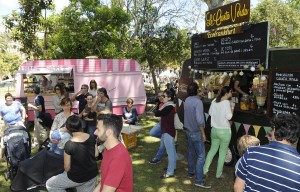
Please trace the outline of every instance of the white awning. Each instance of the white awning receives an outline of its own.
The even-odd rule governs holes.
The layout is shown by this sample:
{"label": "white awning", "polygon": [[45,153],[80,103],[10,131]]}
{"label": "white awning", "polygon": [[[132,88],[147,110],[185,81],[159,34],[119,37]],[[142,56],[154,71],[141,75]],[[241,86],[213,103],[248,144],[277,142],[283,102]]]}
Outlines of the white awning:
{"label": "white awning", "polygon": [[29,67],[27,68],[23,67],[22,69],[17,71],[16,73],[23,74],[30,74],[28,75],[37,74],[56,74],[67,73],[71,73],[73,68],[74,67],[47,67],[49,68],[43,67],[37,67],[33,68]]}

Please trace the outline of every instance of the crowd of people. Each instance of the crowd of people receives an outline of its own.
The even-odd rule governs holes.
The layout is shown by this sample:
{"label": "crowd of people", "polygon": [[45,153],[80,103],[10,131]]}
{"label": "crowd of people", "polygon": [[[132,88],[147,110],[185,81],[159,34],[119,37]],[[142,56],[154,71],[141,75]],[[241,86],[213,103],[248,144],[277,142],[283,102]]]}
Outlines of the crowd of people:
{"label": "crowd of people", "polygon": [[[299,174],[300,156],[295,148],[300,136],[300,120],[298,116],[293,114],[276,114],[272,120],[272,138],[270,144],[261,146],[258,138],[250,135],[245,135],[239,138],[237,147],[239,152],[240,158],[235,167],[236,178],[234,185],[234,191],[300,191],[300,178]],[[216,174],[216,179],[226,179],[226,174],[223,173],[223,167],[227,150],[231,139],[231,126],[229,122],[233,115],[234,107],[234,102],[230,102],[232,95],[232,91],[229,86],[225,86],[220,89],[216,98],[212,100],[211,105],[208,112],[211,117],[211,147],[206,157],[204,142],[206,141],[205,129],[205,119],[204,110],[197,84],[192,82],[187,88],[187,97],[184,103],[184,125],[187,141],[187,162],[188,160],[187,175],[190,179],[194,178],[194,185],[199,187],[208,189],[211,188],[207,180],[210,166],[215,155],[219,151]],[[150,131],[151,136],[161,139],[160,146],[154,158],[149,161],[149,164],[154,165],[160,162],[163,158],[163,154],[167,151],[168,159],[168,166],[165,173],[160,177],[163,179],[175,176],[174,172],[176,169],[176,155],[174,155],[174,139],[176,139],[173,114],[177,111],[170,104],[171,101],[174,107],[174,99],[172,91],[166,90],[158,93],[158,103],[156,106],[155,115],[160,117],[159,121]]]}
{"label": "crowd of people", "polygon": [[[46,183],[46,187],[48,191],[64,191],[68,188],[76,188],[77,191],[84,191],[88,192],[95,191],[133,191],[133,182],[132,163],[131,158],[126,148],[120,139],[123,123],[128,124],[136,124],[138,120],[137,110],[133,106],[134,99],[130,98],[126,100],[126,105],[121,116],[114,115],[112,109],[112,103],[105,88],[97,88],[97,84],[95,80],[90,81],[90,87],[86,84],[82,85],[80,90],[71,97],[67,96],[63,85],[58,83],[54,88],[53,104],[55,112],[55,116],[49,132],[43,125],[43,120],[40,116],[46,112],[44,97],[40,93],[40,87],[34,87],[35,98],[33,103],[28,103],[28,107],[34,110],[34,135],[32,149],[48,138],[50,139],[49,150],[64,157],[64,172],[58,175],[51,177]],[[0,114],[7,127],[17,125],[23,126],[26,118],[26,111],[23,105],[18,101],[13,101],[13,95],[8,92],[5,96],[6,103],[1,104]],[[100,169],[101,175],[101,182],[96,186],[96,177],[98,173],[97,157],[99,156],[99,143],[104,147]],[[73,102],[78,100],[78,114],[73,114]]]}
{"label": "crowd of people", "polygon": [[[51,141],[50,150],[59,155],[63,155],[64,161],[64,172],[49,179],[46,184],[47,191],[63,191],[67,188],[73,187],[80,191],[133,191],[133,174],[132,163],[130,155],[120,140],[123,123],[135,125],[138,121],[137,111],[133,106],[134,100],[128,97],[122,116],[113,115],[112,103],[105,88],[97,88],[97,83],[93,80],[89,85],[83,84],[80,90],[69,99],[65,94],[64,88],[59,84],[55,86],[55,94],[53,100],[56,115],[49,136]],[[235,168],[236,177],[234,185],[234,191],[299,191],[300,187],[300,155],[293,146],[298,142],[300,134],[300,120],[297,115],[289,114],[277,114],[272,120],[272,142],[267,145],[260,146],[260,141],[255,137],[246,134],[238,140],[238,150],[241,157]],[[216,98],[212,100],[208,113],[211,117],[211,147],[206,156],[204,143],[207,139],[205,132],[205,118],[203,104],[198,92],[199,88],[197,83],[192,83],[187,86],[187,97],[184,103],[184,125],[187,141],[187,177],[193,179],[195,186],[207,189],[211,188],[207,179],[212,161],[217,152],[219,153],[216,174],[216,179],[223,179],[227,176],[222,172],[226,153],[231,137],[231,127],[229,121],[233,117],[234,103],[230,101],[233,92],[229,86],[225,86],[220,89]],[[158,93],[158,103],[154,115],[159,118],[159,122],[149,131],[151,136],[160,138],[160,144],[156,154],[148,163],[154,165],[161,161],[166,151],[168,164],[160,179],[174,178],[177,163],[176,144],[176,131],[174,123],[174,117],[177,112],[176,105],[176,91],[168,84],[167,89]],[[12,94],[8,93],[5,96],[6,103],[1,105],[0,114],[7,125],[23,125],[26,115],[24,107],[18,102],[13,100]],[[40,89],[37,86],[34,90],[36,96],[33,104],[29,103],[28,107],[34,109],[34,140],[33,147],[39,143],[41,131],[45,131],[41,124],[40,114],[45,112],[45,105],[43,97],[40,93]],[[98,171],[96,158],[99,154],[99,148],[97,144],[97,140],[104,146],[103,157],[100,168],[101,180],[96,186],[96,178]],[[72,103],[77,100],[79,102],[77,115],[72,112]],[[43,136],[48,138],[48,133],[44,132]]]}

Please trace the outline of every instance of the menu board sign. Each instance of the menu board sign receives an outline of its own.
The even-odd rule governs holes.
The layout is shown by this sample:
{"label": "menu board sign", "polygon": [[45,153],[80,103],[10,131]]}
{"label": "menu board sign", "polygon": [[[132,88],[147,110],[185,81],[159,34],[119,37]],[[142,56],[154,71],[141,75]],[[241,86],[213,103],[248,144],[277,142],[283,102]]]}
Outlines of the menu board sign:
{"label": "menu board sign", "polygon": [[243,22],[248,22],[250,17],[250,0],[243,0],[235,2],[234,2],[220,7],[215,9],[210,10],[205,13],[205,30],[209,30],[228,25],[230,25]]}
{"label": "menu board sign", "polygon": [[295,114],[300,115],[300,71],[299,69],[297,70],[272,70],[270,71],[269,80],[269,90],[270,96],[268,106],[268,110],[270,115],[272,116],[279,113],[288,114]]}
{"label": "menu board sign", "polygon": [[[206,34],[197,34],[192,37],[192,45],[191,50],[192,54],[191,67],[195,69],[244,69],[244,65],[252,66],[256,66],[259,64],[261,64],[267,68],[266,64],[267,60],[269,33],[269,26],[268,22],[261,22],[263,23],[251,24],[246,24],[239,29],[235,30],[230,30],[226,31],[227,36],[222,36],[205,33]],[[227,35],[231,32],[238,32],[239,33],[232,33],[232,35]]]}

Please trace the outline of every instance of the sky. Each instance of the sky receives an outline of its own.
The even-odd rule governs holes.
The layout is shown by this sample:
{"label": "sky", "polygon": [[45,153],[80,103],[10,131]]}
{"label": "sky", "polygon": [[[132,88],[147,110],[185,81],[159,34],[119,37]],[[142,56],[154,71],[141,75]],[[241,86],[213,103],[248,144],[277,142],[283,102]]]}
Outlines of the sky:
{"label": "sky", "polygon": [[[12,11],[18,9],[19,3],[18,5],[18,0],[0,0],[0,19],[1,23],[3,21],[2,16],[10,14]],[[56,11],[59,12],[66,6],[69,4],[69,0],[54,0],[54,2],[56,6]]]}
{"label": "sky", "polygon": [[[18,9],[18,0],[0,0],[0,26],[3,21],[2,16],[10,14],[12,11]],[[66,6],[69,4],[69,0],[54,0],[55,5],[56,7],[56,11],[59,12]],[[250,0],[251,4],[251,7],[255,7],[258,2],[262,0]],[[202,25],[201,23],[200,25],[204,27],[204,20]],[[203,10],[206,11],[208,10]],[[199,29],[202,30],[204,29]],[[201,26],[200,28],[202,28]]]}

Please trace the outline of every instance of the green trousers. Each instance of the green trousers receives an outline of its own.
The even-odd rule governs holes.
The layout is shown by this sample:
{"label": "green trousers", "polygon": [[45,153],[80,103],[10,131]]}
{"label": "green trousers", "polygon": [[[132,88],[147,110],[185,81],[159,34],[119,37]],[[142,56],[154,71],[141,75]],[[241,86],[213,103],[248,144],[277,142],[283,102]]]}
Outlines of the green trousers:
{"label": "green trousers", "polygon": [[231,138],[231,129],[222,129],[212,128],[211,133],[211,147],[207,155],[203,170],[206,175],[209,170],[209,168],[214,157],[218,150],[219,150],[219,154],[217,167],[216,176],[217,178],[221,176],[222,175],[223,167],[227,151]]}

